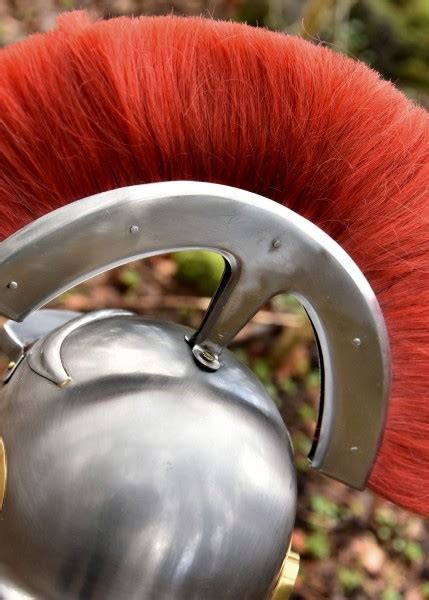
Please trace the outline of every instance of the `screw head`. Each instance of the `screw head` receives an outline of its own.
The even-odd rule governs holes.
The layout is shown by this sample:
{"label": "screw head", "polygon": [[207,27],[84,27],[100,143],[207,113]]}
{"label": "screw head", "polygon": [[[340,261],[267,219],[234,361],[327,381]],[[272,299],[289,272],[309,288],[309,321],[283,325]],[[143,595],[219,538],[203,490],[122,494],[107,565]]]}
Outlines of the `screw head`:
{"label": "screw head", "polygon": [[132,225],[134,226],[131,226],[129,230],[132,235],[137,234],[139,230],[139,227],[136,225]]}
{"label": "screw head", "polygon": [[277,249],[281,247],[281,243],[280,239],[277,239],[273,240],[272,244],[273,248]]}
{"label": "screw head", "polygon": [[12,281],[7,284],[7,288],[11,290],[16,290],[18,287],[18,283],[16,281]]}
{"label": "screw head", "polygon": [[214,362],[216,359],[215,355],[211,352],[207,350],[205,350],[201,352],[201,354],[202,358],[208,362]]}

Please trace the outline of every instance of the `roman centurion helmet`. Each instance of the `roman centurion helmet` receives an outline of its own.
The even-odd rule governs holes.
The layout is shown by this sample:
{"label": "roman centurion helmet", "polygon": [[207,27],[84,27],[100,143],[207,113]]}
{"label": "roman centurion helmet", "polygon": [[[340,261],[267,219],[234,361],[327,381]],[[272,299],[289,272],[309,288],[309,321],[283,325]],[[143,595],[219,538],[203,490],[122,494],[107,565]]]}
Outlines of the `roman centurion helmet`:
{"label": "roman centurion helmet", "polygon": [[[289,550],[296,509],[296,486],[290,437],[272,400],[254,375],[225,348],[234,336],[270,297],[285,290],[299,297],[310,315],[320,347],[323,375],[323,405],[311,459],[314,467],[353,486],[364,487],[377,450],[384,421],[388,375],[388,347],[382,316],[369,284],[354,263],[335,242],[309,221],[265,198],[235,188],[199,182],[166,182],[123,188],[73,202],[33,222],[0,244],[0,312],[9,318],[1,331],[1,343],[11,361],[0,392],[2,451],[2,510],[0,522],[0,561],[3,576],[41,599],[154,599],[195,600],[287,598],[297,571],[297,558]],[[189,248],[214,250],[225,257],[225,274],[198,332],[174,324],[151,321],[123,310],[104,310],[83,315],[63,311],[38,309],[63,291],[97,273],[136,258]],[[371,429],[366,426],[368,410],[373,414]],[[335,290],[335,310],[330,299]]]}
{"label": "roman centurion helmet", "polygon": [[[0,313],[6,320],[0,331],[0,346],[10,359],[0,389],[0,594],[9,599],[29,597],[39,600],[283,600],[289,597],[299,564],[290,547],[297,500],[293,451],[286,427],[261,382],[228,351],[228,344],[258,310],[278,293],[291,293],[302,303],[312,323],[320,354],[321,394],[318,421],[309,459],[313,468],[356,489],[368,485],[399,504],[427,514],[428,455],[427,435],[429,421],[425,367],[428,339],[420,324],[428,321],[427,256],[427,153],[427,116],[366,67],[305,41],[233,24],[191,19],[120,19],[92,24],[82,15],[72,15],[46,36],[38,36],[0,52]],[[221,282],[197,331],[126,312],[109,309],[83,314],[43,308],[49,301],[88,278],[129,261],[170,252],[204,249],[219,253],[226,264]],[[390,400],[391,344],[395,376]],[[411,291],[418,310],[404,303]]]}

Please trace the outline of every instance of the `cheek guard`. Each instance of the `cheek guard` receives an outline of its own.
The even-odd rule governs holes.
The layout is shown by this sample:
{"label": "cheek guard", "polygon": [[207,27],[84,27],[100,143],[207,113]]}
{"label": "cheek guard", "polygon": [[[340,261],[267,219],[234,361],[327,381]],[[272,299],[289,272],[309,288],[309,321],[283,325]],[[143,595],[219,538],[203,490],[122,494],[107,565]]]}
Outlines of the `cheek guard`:
{"label": "cheek guard", "polygon": [[[41,600],[88,599],[252,600],[288,598],[297,572],[298,559],[289,549],[296,508],[296,482],[290,438],[275,405],[254,375],[225,348],[241,328],[273,296],[284,291],[301,300],[312,322],[319,347],[322,387],[318,426],[309,461],[314,468],[359,490],[365,486],[375,459],[385,422],[390,382],[389,346],[383,317],[372,289],[354,262],[335,242],[309,221],[272,201],[239,189],[198,182],[168,182],[117,189],[72,203],[37,220],[0,244],[0,312],[9,319],[1,332],[1,343],[11,361],[0,392],[0,472],[0,572],[5,579]],[[179,326],[147,320],[126,311],[106,310],[83,315],[37,309],[68,289],[96,274],[135,259],[185,249],[207,249],[224,255],[225,273],[201,326],[195,333]]]}

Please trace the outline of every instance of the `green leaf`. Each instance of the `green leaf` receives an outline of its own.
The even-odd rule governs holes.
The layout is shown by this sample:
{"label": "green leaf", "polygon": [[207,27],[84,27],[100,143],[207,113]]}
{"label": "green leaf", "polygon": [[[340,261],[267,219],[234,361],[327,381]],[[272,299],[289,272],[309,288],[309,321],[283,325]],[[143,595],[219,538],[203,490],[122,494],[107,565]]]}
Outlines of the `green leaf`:
{"label": "green leaf", "polygon": [[298,432],[300,431],[294,433],[292,438],[295,451],[305,455],[306,457],[309,453],[312,445],[312,440],[306,435],[302,432]]}
{"label": "green leaf", "polygon": [[299,456],[295,457],[295,465],[298,471],[302,473],[308,472],[310,468],[310,464],[308,458],[302,456]]}
{"label": "green leaf", "polygon": [[248,354],[245,348],[240,347],[236,347],[232,349],[233,353],[239,361],[240,361],[244,364],[248,366],[249,360]]}
{"label": "green leaf", "polygon": [[419,563],[423,562],[424,556],[422,547],[419,542],[413,541],[408,541],[404,550],[404,554],[409,561],[415,563]]}
{"label": "green leaf", "polygon": [[313,423],[316,419],[316,412],[313,406],[310,405],[305,403],[302,403],[299,407],[299,414],[301,418],[304,422],[308,422],[309,421]]}
{"label": "green leaf", "polygon": [[141,276],[138,270],[133,268],[129,268],[122,271],[119,275],[119,279],[122,284],[129,289],[134,289],[140,284],[141,280]]}
{"label": "green leaf", "polygon": [[338,579],[346,595],[349,595],[356,591],[362,584],[362,575],[358,570],[345,567],[340,567],[337,573]]}
{"label": "green leaf", "polygon": [[375,515],[375,520],[379,525],[383,525],[387,526],[391,528],[395,526],[397,519],[394,511],[387,507],[381,507],[376,510]]}
{"label": "green leaf", "polygon": [[279,294],[272,299],[272,304],[277,310],[291,312],[297,315],[306,315],[305,310],[299,301],[294,297],[290,295],[286,294]]}
{"label": "green leaf", "polygon": [[392,588],[388,588],[383,592],[381,596],[381,600],[402,600],[403,598],[402,594],[396,590]]}
{"label": "green leaf", "polygon": [[334,503],[320,495],[315,495],[310,498],[310,503],[312,510],[318,514],[331,519],[336,519],[340,512],[340,508]]}
{"label": "green leaf", "polygon": [[261,382],[266,384],[271,382],[271,378],[272,374],[271,371],[271,367],[267,359],[263,358],[259,358],[254,360],[251,366],[253,371],[261,381]]}
{"label": "green leaf", "polygon": [[313,533],[309,534],[306,539],[306,548],[307,552],[315,558],[320,559],[325,559],[329,557],[330,553],[330,546],[328,536],[325,530],[318,530]]}
{"label": "green leaf", "polygon": [[284,392],[289,395],[294,395],[297,391],[297,385],[295,381],[290,377],[284,377],[279,384],[280,389]]}
{"label": "green leaf", "polygon": [[391,528],[385,525],[378,528],[377,527],[376,533],[377,531],[377,536],[380,540],[385,541],[389,540],[391,538],[392,532]]}
{"label": "green leaf", "polygon": [[320,374],[318,370],[312,370],[306,377],[305,381],[307,389],[318,389],[320,386]]}
{"label": "green leaf", "polygon": [[212,296],[217,289],[223,273],[225,265],[223,257],[219,254],[207,251],[184,251],[173,254],[172,258],[176,264],[177,269],[176,276],[178,280],[194,285],[200,294],[208,296]]}
{"label": "green leaf", "polygon": [[395,538],[392,543],[392,545],[393,549],[397,552],[403,553],[405,551],[407,543],[405,539],[399,538]]}

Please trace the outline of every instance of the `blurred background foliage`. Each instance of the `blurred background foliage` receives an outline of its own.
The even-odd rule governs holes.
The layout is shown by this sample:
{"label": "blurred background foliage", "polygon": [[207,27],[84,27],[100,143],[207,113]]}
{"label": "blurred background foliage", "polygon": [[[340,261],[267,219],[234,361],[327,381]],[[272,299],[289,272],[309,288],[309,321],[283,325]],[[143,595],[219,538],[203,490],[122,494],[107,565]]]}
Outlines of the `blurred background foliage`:
{"label": "blurred background foliage", "polygon": [[[294,598],[309,600],[353,598],[357,600],[429,600],[429,523],[379,499],[367,491],[360,494],[310,471],[306,457],[310,448],[317,412],[320,385],[317,353],[311,326],[304,311],[297,301],[287,296],[280,296],[272,300],[237,337],[232,349],[260,378],[275,401],[290,429],[295,449],[299,489],[299,505],[293,544],[302,557],[302,566]],[[86,8],[98,17],[109,18],[120,15],[164,14],[201,15],[211,18],[236,20],[302,36],[317,44],[322,43],[367,63],[404,90],[407,95],[424,106],[429,107],[429,0],[47,0],[0,0],[0,45],[6,45],[37,31],[44,31],[53,27],[57,13],[78,8]],[[108,307],[124,307],[153,317],[174,320],[196,328],[221,276],[223,265],[221,257],[208,252],[185,252],[170,256],[163,256],[132,264],[102,275],[65,294],[55,305],[85,311]]]}

